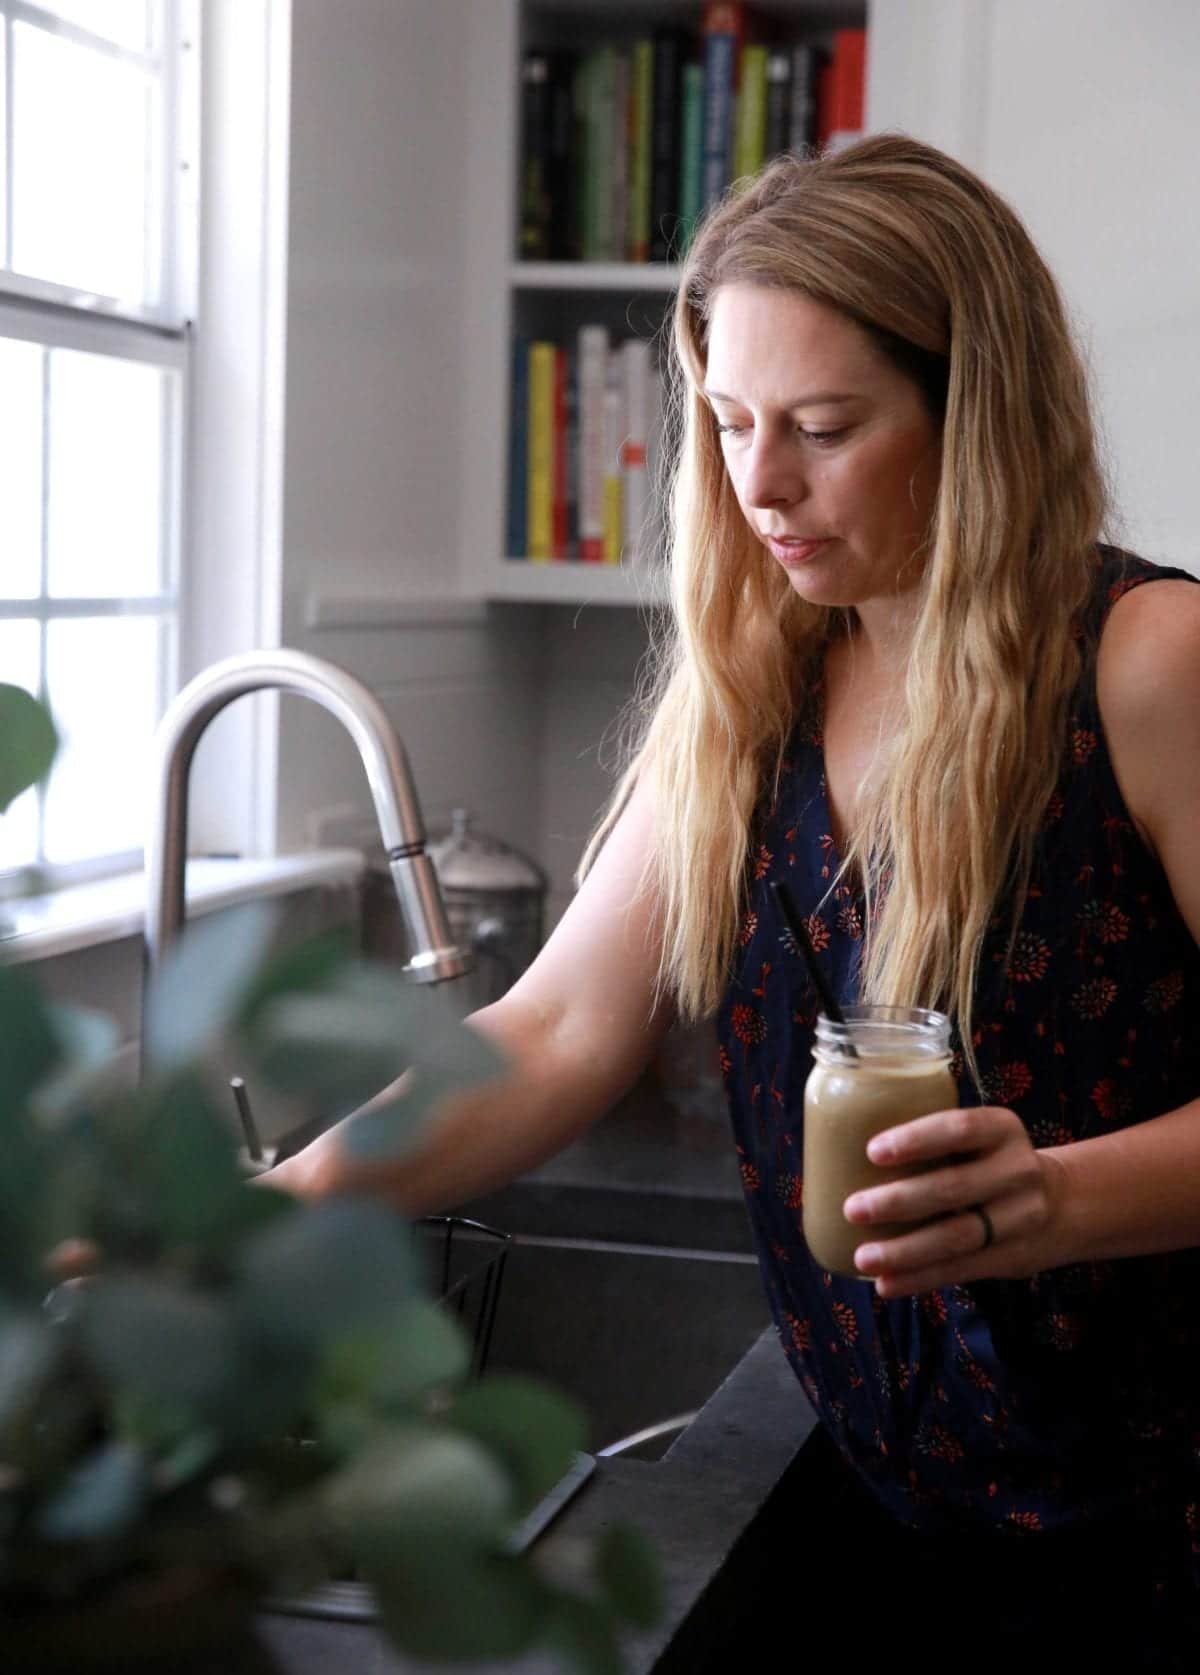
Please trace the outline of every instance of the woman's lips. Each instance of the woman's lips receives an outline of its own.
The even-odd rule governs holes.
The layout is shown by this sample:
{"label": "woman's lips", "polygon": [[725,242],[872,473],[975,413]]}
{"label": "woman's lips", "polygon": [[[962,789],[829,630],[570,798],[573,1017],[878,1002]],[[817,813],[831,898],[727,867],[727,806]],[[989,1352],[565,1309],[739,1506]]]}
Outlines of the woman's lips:
{"label": "woman's lips", "polygon": [[764,541],[774,557],[785,566],[802,564],[826,544],[830,538],[808,539],[765,536]]}

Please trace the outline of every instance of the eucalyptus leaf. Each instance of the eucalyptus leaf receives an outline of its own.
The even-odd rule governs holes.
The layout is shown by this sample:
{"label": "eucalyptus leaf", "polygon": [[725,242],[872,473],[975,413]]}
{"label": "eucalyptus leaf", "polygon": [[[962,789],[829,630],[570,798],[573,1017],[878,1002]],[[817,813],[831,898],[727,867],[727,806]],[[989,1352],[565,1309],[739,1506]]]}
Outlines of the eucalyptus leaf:
{"label": "eucalyptus leaf", "polygon": [[86,1349],[94,1366],[117,1387],[179,1405],[192,1413],[206,1414],[226,1402],[238,1376],[238,1340],[232,1313],[216,1299],[163,1275],[107,1275],[102,1274],[89,1282],[81,1322]]}
{"label": "eucalyptus leaf", "polygon": [[45,1321],[33,1313],[5,1308],[0,1314],[0,1439],[11,1423],[18,1420],[36,1399],[40,1387],[52,1371],[61,1348],[61,1339]]}
{"label": "eucalyptus leaf", "polygon": [[530,1573],[514,1561],[449,1538],[426,1542],[417,1552],[407,1550],[392,1564],[383,1552],[363,1562],[362,1572],[372,1585],[389,1638],[403,1651],[415,1657],[449,1660],[514,1658],[528,1650],[538,1636],[545,1610],[544,1593]]}
{"label": "eucalyptus leaf", "polygon": [[417,1084],[410,1075],[405,1075],[395,1096],[349,1117],[341,1130],[340,1137],[347,1156],[362,1161],[399,1157],[418,1140],[430,1111],[438,1096],[435,1088],[424,1082]]}
{"label": "eucalyptus leaf", "polygon": [[62,1062],[63,1046],[52,1011],[27,968],[0,965],[0,1141],[7,1150],[9,1124],[21,1115],[24,1106],[34,1091]]}
{"label": "eucalyptus leaf", "polygon": [[190,923],[177,943],[169,951],[149,986],[146,1004],[145,1051],[148,1064],[156,1071],[168,1071],[198,1060],[236,1017],[261,967],[278,914],[274,904],[258,900]]}
{"label": "eucalyptus leaf", "polygon": [[103,1085],[111,1070],[111,1063],[119,1044],[119,1033],[115,1020],[103,1011],[75,1006],[55,1005],[49,1009],[51,1023],[61,1047],[63,1061],[59,1069],[41,1083],[31,1099],[35,1113],[43,1122],[58,1123],[76,1106]]}
{"label": "eucalyptus leaf", "polygon": [[281,1218],[249,1241],[240,1259],[236,1303],[240,1319],[266,1343],[321,1346],[334,1337],[368,1328],[393,1328],[417,1287],[416,1263],[408,1228],[396,1213],[373,1201],[344,1199],[324,1201]]}
{"label": "eucalyptus leaf", "polygon": [[221,1247],[228,1245],[231,1216],[237,1218],[246,1190],[231,1129],[217,1112],[202,1079],[193,1072],[177,1076],[163,1086],[159,1117],[146,1125],[137,1169],[148,1191],[156,1227],[168,1241],[216,1242]]}
{"label": "eucalyptus leaf", "polygon": [[604,1609],[594,1601],[564,1594],[557,1598],[547,1615],[544,1631],[544,1640],[564,1653],[579,1675],[622,1675],[624,1666],[619,1647],[610,1619]]}
{"label": "eucalyptus leaf", "polygon": [[389,1330],[341,1337],[328,1349],[316,1393],[319,1401],[359,1400],[366,1407],[387,1413],[401,1413],[431,1391],[460,1382],[470,1370],[471,1343],[456,1322],[433,1302],[415,1297],[404,1301]]}
{"label": "eucalyptus leaf", "polygon": [[663,1579],[655,1552],[641,1532],[627,1525],[611,1525],[603,1531],[597,1544],[595,1559],[597,1575],[605,1595],[619,1614],[638,1628],[652,1628],[662,1615],[664,1600]]}
{"label": "eucalyptus leaf", "polygon": [[237,1025],[244,1033],[253,1033],[269,1003],[285,994],[319,991],[329,988],[353,955],[354,941],[349,929],[335,929],[290,944],[269,956],[246,992],[237,1015]]}
{"label": "eucalyptus leaf", "polygon": [[27,970],[0,965],[0,1285],[25,1297],[33,1297],[42,1281],[43,1227],[42,1203],[48,1183],[48,1148],[30,1120],[28,1103],[37,1088],[61,1061],[61,1047],[50,1012]]}
{"label": "eucalyptus leaf", "polygon": [[4,747],[0,755],[0,814],[4,813],[20,794],[47,775],[57,750],[58,740],[54,725],[46,708],[22,688],[0,682],[0,734]]}
{"label": "eucalyptus leaf", "polygon": [[139,1516],[148,1497],[149,1485],[146,1462],[141,1450],[127,1441],[109,1441],[83,1460],[41,1508],[34,1524],[40,1537],[53,1542],[83,1542],[110,1539],[126,1530]]}
{"label": "eucalyptus leaf", "polygon": [[496,1374],[460,1393],[452,1410],[454,1425],[478,1440],[506,1465],[519,1489],[523,1509],[535,1503],[559,1481],[586,1440],[586,1424],[583,1414],[574,1404],[546,1386],[526,1378]]}
{"label": "eucalyptus leaf", "polygon": [[353,1541],[356,1553],[365,1561],[371,1554],[418,1555],[432,1543],[449,1540],[464,1548],[496,1546],[513,1513],[512,1489],[506,1474],[489,1452],[473,1439],[440,1426],[415,1424],[380,1428],[376,1440],[328,1483],[322,1500],[333,1529]]}

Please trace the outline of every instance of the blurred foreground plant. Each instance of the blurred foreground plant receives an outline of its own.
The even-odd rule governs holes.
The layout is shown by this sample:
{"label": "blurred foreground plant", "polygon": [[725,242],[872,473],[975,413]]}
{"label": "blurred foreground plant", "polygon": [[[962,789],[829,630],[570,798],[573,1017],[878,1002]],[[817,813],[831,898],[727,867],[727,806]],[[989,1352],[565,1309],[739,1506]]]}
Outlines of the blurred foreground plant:
{"label": "blurred foreground plant", "polygon": [[[155,1581],[216,1578],[245,1611],[266,1592],[297,1591],[351,1570],[374,1586],[386,1631],[400,1649],[429,1658],[502,1658],[547,1644],[588,1675],[619,1671],[618,1623],[650,1624],[658,1611],[658,1570],[636,1531],[616,1528],[584,1551],[545,1538],[528,1557],[511,1550],[514,1527],[566,1470],[583,1440],[583,1416],[551,1390],[514,1378],[469,1379],[470,1343],[429,1295],[412,1231],[393,1211],[363,1197],[304,1204],[263,1184],[247,1187],[211,1058],[215,1045],[233,1043],[253,1074],[327,1112],[350,1109],[409,1068],[406,1097],[356,1126],[356,1145],[374,1154],[405,1145],[431,1103],[450,1090],[498,1074],[495,1053],[472,1031],[446,1022],[432,995],[354,959],[336,938],[270,954],[271,914],[259,906],[193,926],[164,966],[150,998],[143,1083],[135,1092],[112,1087],[113,1026],[102,1015],[50,1005],[25,967],[0,964],[0,1667],[27,1643],[54,1652],[54,1627],[98,1613],[132,1658],[144,1649],[145,1616],[103,1610],[107,1603],[153,1595]],[[55,739],[46,715],[19,689],[0,685],[0,810],[48,770]],[[101,1253],[94,1274],[47,1290],[48,1259],[69,1240]],[[194,1635],[194,1623],[180,1611],[178,1635]]]}

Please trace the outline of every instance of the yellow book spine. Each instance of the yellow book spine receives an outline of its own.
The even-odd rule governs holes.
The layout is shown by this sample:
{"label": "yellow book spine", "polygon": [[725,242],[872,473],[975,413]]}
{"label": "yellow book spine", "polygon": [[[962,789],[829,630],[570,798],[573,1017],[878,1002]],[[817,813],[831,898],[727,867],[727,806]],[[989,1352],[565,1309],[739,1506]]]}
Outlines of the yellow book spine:
{"label": "yellow book spine", "polygon": [[617,564],[621,562],[623,542],[623,490],[620,476],[606,476],[603,487],[604,491],[603,506],[604,518],[603,557],[605,563]]}
{"label": "yellow book spine", "polygon": [[535,342],[530,345],[529,360],[528,463],[527,492],[527,537],[528,555],[531,559],[543,561],[553,558],[554,398],[556,345],[551,342]]}

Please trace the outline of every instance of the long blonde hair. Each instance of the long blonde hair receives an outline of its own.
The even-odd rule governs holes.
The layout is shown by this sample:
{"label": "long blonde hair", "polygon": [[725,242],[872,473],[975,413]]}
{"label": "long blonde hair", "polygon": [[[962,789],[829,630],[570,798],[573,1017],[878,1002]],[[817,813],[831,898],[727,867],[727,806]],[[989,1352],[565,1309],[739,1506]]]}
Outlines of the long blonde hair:
{"label": "long blonde hair", "polygon": [[747,840],[756,805],[778,771],[784,746],[840,614],[802,601],[747,527],[724,468],[712,412],[701,393],[712,304],[719,287],[738,282],[786,288],[837,309],[869,332],[906,371],[944,359],[941,471],[906,682],[904,717],[875,790],[866,794],[844,857],[874,903],[861,977],[865,999],[946,1008],[957,1020],[973,1067],[969,1025],[980,946],[1000,903],[1011,900],[1013,925],[1026,893],[1035,833],[1060,769],[1069,699],[1081,671],[1077,619],[1087,597],[1105,500],[1083,371],[1054,281],[1014,212],[956,160],[907,137],[884,134],[824,158],[780,158],[728,195],[701,226],[685,264],[673,318],[673,398],[676,432],[670,570],[673,626],[659,652],[659,674],[638,750],[582,863],[585,870],[638,780],[653,775],[661,821],[646,876],[659,901],[663,933],[660,982],[686,1018],[711,1013],[725,988],[746,895]]}

